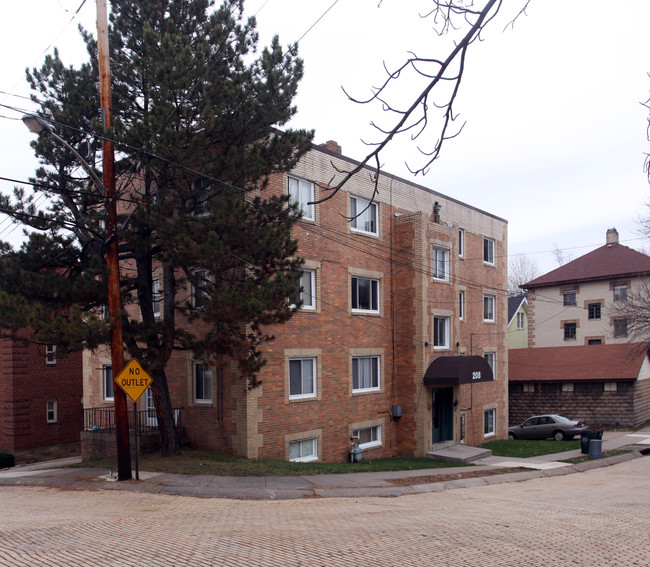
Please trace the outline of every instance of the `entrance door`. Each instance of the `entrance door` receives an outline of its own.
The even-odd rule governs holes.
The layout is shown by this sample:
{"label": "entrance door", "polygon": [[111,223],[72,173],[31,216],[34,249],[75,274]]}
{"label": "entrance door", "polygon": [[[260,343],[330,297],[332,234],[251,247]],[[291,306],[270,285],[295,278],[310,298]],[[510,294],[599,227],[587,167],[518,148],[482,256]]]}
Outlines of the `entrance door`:
{"label": "entrance door", "polygon": [[157,417],[151,387],[146,389],[145,406],[145,423],[146,427],[150,428],[154,428],[158,425],[157,421]]}
{"label": "entrance door", "polygon": [[433,434],[433,443],[438,443],[446,441],[453,440],[453,387],[445,388],[433,389],[432,394],[432,412]]}

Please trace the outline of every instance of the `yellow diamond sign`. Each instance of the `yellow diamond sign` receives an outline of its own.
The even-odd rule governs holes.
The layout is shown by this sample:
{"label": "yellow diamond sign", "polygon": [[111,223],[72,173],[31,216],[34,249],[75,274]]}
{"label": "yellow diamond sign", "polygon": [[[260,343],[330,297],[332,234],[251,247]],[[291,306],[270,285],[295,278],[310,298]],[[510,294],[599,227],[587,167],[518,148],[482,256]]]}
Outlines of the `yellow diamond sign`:
{"label": "yellow diamond sign", "polygon": [[133,402],[136,402],[153,381],[151,377],[146,373],[140,364],[136,359],[132,359],[124,368],[115,379],[115,383],[131,398]]}

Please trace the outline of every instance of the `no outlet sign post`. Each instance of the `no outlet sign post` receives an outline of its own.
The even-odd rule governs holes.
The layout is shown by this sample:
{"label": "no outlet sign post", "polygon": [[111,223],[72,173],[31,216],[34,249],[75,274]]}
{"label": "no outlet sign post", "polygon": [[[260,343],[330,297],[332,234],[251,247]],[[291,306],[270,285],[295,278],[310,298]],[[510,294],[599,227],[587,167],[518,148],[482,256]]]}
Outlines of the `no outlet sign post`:
{"label": "no outlet sign post", "polygon": [[138,420],[137,401],[151,384],[153,380],[142,367],[137,359],[132,359],[116,377],[115,382],[134,403],[135,455],[135,466],[136,480],[139,480],[138,459],[138,447],[139,427]]}

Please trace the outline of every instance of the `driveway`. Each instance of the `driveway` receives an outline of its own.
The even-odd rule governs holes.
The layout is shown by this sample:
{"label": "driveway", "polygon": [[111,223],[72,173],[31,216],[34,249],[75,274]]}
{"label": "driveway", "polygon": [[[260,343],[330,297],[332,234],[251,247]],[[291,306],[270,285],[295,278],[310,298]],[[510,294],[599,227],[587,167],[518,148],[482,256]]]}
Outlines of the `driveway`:
{"label": "driveway", "polygon": [[521,482],[503,483],[390,498],[321,498],[268,501],[184,497],[118,490],[75,490],[34,486],[0,486],[0,566],[209,566],[455,566],[565,567],[569,566],[648,566],[647,536],[650,523],[650,460],[639,458],[577,474],[541,477]]}

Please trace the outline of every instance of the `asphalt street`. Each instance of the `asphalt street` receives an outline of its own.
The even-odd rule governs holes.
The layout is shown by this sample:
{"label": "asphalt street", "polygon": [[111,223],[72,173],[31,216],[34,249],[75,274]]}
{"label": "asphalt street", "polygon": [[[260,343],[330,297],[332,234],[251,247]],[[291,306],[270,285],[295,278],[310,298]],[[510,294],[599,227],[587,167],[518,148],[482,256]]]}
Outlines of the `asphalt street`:
{"label": "asphalt street", "polygon": [[538,477],[518,482],[507,482],[390,497],[304,498],[271,501],[186,497],[137,491],[88,489],[31,485],[0,486],[0,566],[347,566],[509,566],[518,567],[617,566],[650,566],[648,539],[650,524],[650,459],[642,457],[581,472]]}

